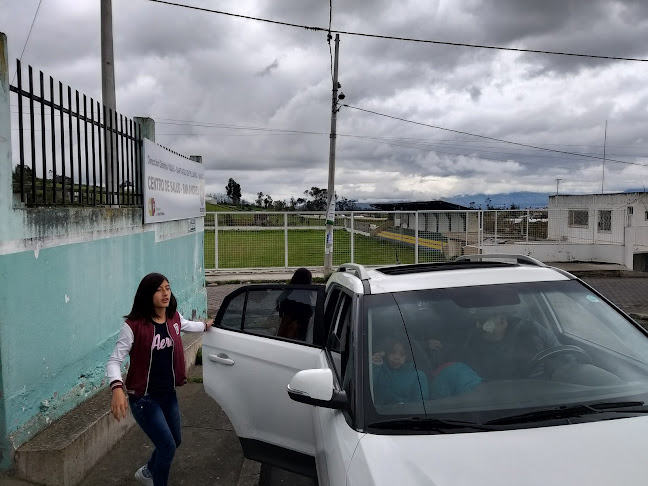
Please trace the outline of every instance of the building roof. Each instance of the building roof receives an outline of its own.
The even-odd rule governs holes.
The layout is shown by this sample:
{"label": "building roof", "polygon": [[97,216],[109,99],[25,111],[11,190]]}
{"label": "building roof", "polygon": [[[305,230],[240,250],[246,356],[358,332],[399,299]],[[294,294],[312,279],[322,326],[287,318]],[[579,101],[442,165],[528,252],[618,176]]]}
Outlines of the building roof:
{"label": "building roof", "polygon": [[424,210],[470,210],[471,208],[448,202],[440,200],[436,200],[432,201],[424,201],[402,202],[376,203],[371,203],[372,208],[379,210],[390,211],[397,211],[402,210],[406,211],[413,210],[411,211]]}

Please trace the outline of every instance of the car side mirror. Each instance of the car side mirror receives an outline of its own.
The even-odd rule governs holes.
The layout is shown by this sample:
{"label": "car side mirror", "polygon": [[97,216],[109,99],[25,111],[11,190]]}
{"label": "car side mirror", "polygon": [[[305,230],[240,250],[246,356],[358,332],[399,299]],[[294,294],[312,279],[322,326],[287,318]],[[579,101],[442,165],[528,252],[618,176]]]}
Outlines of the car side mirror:
{"label": "car side mirror", "polygon": [[328,369],[310,369],[300,371],[294,375],[287,387],[287,391],[291,399],[301,403],[332,409],[341,409],[348,410],[349,406],[346,393],[347,392],[335,390],[333,384],[333,377],[332,370]]}

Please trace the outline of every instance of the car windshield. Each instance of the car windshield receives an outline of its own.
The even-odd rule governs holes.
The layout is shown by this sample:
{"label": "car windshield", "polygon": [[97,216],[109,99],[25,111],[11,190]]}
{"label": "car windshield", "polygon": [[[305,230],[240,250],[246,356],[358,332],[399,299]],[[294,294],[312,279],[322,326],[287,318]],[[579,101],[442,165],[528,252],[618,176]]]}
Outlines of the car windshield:
{"label": "car windshield", "polygon": [[[364,321],[365,331],[365,415],[369,425],[414,423],[423,419],[450,420],[461,423],[483,424],[511,419],[532,412],[558,410],[568,408],[585,421],[608,417],[585,413],[574,405],[594,405],[613,408],[615,404],[641,405],[648,400],[648,340],[645,334],[611,306],[577,280],[568,280],[437,289],[373,295],[365,297]],[[624,411],[642,413],[635,407]],[[533,417],[544,418],[536,413]]]}

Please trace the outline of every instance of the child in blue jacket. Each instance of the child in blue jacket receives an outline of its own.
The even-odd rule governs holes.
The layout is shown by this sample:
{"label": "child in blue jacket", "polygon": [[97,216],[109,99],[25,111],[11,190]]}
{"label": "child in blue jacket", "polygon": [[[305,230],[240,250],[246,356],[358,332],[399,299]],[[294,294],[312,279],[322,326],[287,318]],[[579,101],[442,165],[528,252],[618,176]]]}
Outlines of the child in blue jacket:
{"label": "child in blue jacket", "polygon": [[403,403],[429,399],[428,381],[425,374],[417,370],[412,360],[408,345],[405,340],[394,337],[390,337],[385,340],[384,351],[376,353],[372,356],[374,400],[376,404],[382,404]]}

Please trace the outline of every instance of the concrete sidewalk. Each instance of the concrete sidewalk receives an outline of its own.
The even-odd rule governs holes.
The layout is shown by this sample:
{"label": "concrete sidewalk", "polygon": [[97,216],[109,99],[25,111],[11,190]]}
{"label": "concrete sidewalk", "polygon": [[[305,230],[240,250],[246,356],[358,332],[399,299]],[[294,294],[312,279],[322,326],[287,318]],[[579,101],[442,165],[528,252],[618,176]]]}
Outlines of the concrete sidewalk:
{"label": "concrete sidewalk", "polygon": [[[169,484],[176,486],[257,486],[259,481],[260,464],[245,460],[236,435],[227,417],[217,404],[205,393],[202,383],[202,366],[194,366],[188,373],[189,382],[178,389],[182,426],[182,444],[178,449],[172,467]],[[98,463],[78,486],[104,486],[108,485],[133,486],[141,484],[133,478],[135,471],[147,461],[152,451],[152,446],[149,440],[136,424]],[[19,479],[11,474],[0,475],[0,486],[32,486],[36,484]],[[111,405],[106,403],[107,409]]]}

